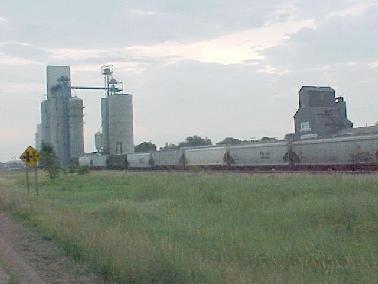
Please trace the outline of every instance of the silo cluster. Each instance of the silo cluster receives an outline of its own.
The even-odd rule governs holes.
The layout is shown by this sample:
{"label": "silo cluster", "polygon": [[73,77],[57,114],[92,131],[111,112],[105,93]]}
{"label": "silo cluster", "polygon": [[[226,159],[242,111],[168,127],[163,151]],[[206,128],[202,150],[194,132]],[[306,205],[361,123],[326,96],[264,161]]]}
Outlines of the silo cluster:
{"label": "silo cluster", "polygon": [[84,153],[83,120],[83,103],[81,99],[71,96],[70,66],[47,66],[47,98],[41,104],[41,124],[40,131],[37,135],[41,137],[41,144],[48,144],[52,145],[62,167],[67,166],[72,160],[77,158]]}
{"label": "silo cluster", "polygon": [[[102,66],[102,73],[105,78],[105,87],[71,86],[70,71],[70,66],[47,66],[47,98],[41,102],[41,124],[37,127],[36,142],[36,146],[40,149],[42,144],[48,144],[52,145],[62,167],[66,167],[83,156],[89,156],[94,154],[96,157],[108,155],[121,155],[134,152],[133,129],[133,110],[132,95],[123,93],[123,85],[112,77],[113,72],[111,66]],[[101,99],[101,119],[102,123],[101,127],[102,131],[95,134],[95,145],[98,153],[84,153],[83,116],[83,101],[77,97],[72,97],[71,92],[72,89],[87,90],[105,90],[105,97]]]}

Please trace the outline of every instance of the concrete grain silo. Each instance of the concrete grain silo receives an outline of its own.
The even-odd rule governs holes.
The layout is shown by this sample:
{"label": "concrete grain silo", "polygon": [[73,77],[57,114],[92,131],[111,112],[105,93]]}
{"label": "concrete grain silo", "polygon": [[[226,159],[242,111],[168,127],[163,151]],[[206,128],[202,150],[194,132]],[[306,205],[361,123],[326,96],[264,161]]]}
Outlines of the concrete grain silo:
{"label": "concrete grain silo", "polygon": [[52,145],[61,166],[65,167],[69,165],[71,159],[77,158],[84,153],[83,122],[83,103],[81,99],[77,98],[72,98],[71,93],[70,66],[47,66],[47,70],[46,74],[47,80],[47,99],[41,103],[41,143]]}
{"label": "concrete grain silo", "polygon": [[84,145],[83,122],[83,100],[77,97],[74,97],[69,100],[69,127],[70,129],[69,133],[70,141],[70,159],[78,159],[84,152]]}
{"label": "concrete grain silo", "polygon": [[95,133],[95,147],[97,151],[98,152],[103,152],[104,145],[103,144],[103,134],[99,131]]}
{"label": "concrete grain silo", "polygon": [[47,66],[47,98],[49,105],[50,140],[50,142],[54,148],[56,154],[62,166],[68,166],[70,159],[70,140],[69,135],[70,129],[69,125],[68,108],[69,101],[71,98],[71,93],[70,70],[69,66]]}
{"label": "concrete grain silo", "polygon": [[37,124],[37,130],[35,136],[35,146],[38,151],[40,151],[41,150],[42,140],[41,141],[42,137],[42,126],[41,124]]}
{"label": "concrete grain silo", "polygon": [[41,143],[43,144],[47,144],[51,143],[50,134],[50,127],[49,108],[49,103],[47,100],[43,100],[41,104]]}
{"label": "concrete grain silo", "polygon": [[117,155],[134,152],[133,125],[133,112],[132,95],[126,94],[114,94],[102,99],[101,105],[102,107],[102,116],[103,138],[104,150],[111,155]]}
{"label": "concrete grain silo", "polygon": [[130,153],[134,152],[133,135],[133,112],[132,95],[124,94],[119,94],[115,95],[108,96],[109,114],[108,113],[109,120],[109,153],[112,155]]}
{"label": "concrete grain silo", "polygon": [[109,141],[109,121],[108,112],[109,114],[108,107],[108,97],[104,97],[106,98],[101,98],[101,117],[102,137],[102,142],[103,150],[105,153],[109,153],[109,145],[108,147]]}

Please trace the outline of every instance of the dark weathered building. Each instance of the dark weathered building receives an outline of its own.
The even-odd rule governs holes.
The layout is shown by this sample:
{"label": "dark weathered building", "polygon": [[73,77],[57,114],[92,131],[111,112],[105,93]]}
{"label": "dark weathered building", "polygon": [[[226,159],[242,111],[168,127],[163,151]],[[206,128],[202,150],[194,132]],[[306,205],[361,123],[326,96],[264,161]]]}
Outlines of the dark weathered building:
{"label": "dark weathered building", "polygon": [[323,137],[331,136],[345,129],[352,128],[353,124],[347,117],[346,104],[343,97],[336,97],[334,88],[328,87],[303,86],[299,92],[299,108],[294,117],[295,123],[295,138],[297,139]]}

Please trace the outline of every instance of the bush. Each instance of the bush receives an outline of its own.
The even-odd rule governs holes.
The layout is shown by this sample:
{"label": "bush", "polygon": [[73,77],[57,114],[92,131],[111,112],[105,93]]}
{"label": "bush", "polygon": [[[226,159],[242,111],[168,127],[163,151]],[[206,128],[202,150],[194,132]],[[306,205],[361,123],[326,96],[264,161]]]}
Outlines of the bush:
{"label": "bush", "polygon": [[80,175],[88,174],[90,171],[90,170],[88,166],[82,166],[78,168],[77,173]]}
{"label": "bush", "polygon": [[59,177],[60,168],[59,161],[55,153],[53,146],[48,144],[42,144],[41,153],[41,160],[39,164],[40,167],[48,172],[50,179],[54,179],[58,177]]}

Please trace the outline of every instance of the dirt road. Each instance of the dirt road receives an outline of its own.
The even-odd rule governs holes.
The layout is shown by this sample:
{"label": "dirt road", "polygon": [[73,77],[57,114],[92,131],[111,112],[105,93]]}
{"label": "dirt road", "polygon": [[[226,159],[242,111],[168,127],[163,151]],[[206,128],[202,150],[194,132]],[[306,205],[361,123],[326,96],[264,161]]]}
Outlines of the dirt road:
{"label": "dirt road", "polygon": [[0,284],[11,282],[32,284],[55,283],[106,283],[100,278],[89,272],[87,268],[76,263],[64,254],[65,253],[50,241],[44,240],[35,232],[14,220],[4,213],[0,212]]}

